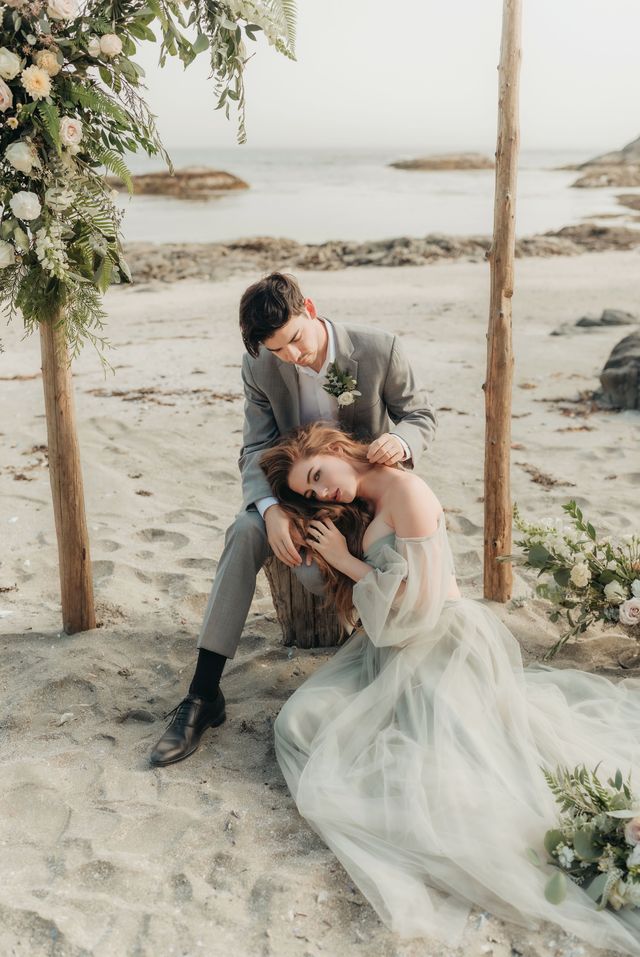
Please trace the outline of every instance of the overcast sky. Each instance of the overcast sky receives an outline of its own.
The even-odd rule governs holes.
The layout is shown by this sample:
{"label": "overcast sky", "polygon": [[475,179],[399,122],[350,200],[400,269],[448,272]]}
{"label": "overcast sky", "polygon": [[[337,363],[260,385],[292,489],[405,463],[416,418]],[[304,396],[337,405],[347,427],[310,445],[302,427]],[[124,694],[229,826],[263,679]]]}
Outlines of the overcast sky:
{"label": "overcast sky", "polygon": [[[492,152],[495,146],[497,87],[502,1],[496,0],[405,0],[399,4],[374,0],[298,0],[297,62],[287,61],[262,40],[246,71],[248,145],[254,147],[371,148],[428,151],[477,149]],[[631,0],[524,0],[523,58],[521,90],[522,149],[582,149],[595,152],[620,147],[640,134],[640,1]],[[161,72],[157,66],[157,48],[146,44],[138,57],[147,72],[148,102],[158,117],[160,132],[167,147],[234,146],[236,127],[213,109],[213,85],[208,76],[206,52],[185,71],[177,62],[169,62]]]}

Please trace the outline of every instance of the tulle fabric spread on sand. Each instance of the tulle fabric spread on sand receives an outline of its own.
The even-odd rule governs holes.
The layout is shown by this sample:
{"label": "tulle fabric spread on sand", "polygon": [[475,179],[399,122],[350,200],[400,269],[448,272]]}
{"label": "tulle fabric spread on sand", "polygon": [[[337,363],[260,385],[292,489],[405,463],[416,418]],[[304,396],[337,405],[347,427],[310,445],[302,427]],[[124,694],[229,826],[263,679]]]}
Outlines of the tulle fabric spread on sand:
{"label": "tulle fabric spread on sand", "polygon": [[354,586],[354,601],[363,625],[327,664],[317,670],[285,704],[275,723],[276,754],[300,813],[328,845],[385,923],[402,937],[434,937],[451,946],[458,946],[471,905],[477,905],[504,919],[531,927],[547,919],[595,945],[640,955],[640,913],[600,911],[580,887],[569,881],[568,896],[560,906],[546,902],[543,889],[552,869],[533,866],[525,851],[532,846],[544,862],[543,833],[557,822],[558,807],[542,775],[541,766],[601,764],[599,772],[604,778],[619,768],[640,786],[640,679],[627,679],[616,684],[598,675],[538,666],[524,668],[517,640],[480,602],[447,598],[454,569],[442,516],[434,535],[406,540],[390,535],[374,543],[365,559],[375,568]]}

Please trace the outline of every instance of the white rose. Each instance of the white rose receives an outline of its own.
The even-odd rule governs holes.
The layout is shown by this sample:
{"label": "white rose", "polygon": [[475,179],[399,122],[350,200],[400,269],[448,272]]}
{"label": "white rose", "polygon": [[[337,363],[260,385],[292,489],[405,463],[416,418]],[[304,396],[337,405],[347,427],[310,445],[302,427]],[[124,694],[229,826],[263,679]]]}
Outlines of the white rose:
{"label": "white rose", "polygon": [[570,575],[570,580],[572,584],[579,588],[585,587],[591,579],[591,573],[587,563],[578,563],[573,566]]}
{"label": "white rose", "polygon": [[0,79],[0,112],[4,112],[13,105],[13,95],[10,89],[4,80]]}
{"label": "white rose", "polygon": [[101,50],[100,40],[97,36],[93,36],[89,39],[87,47],[88,53],[91,57],[96,58],[100,56]]}
{"label": "white rose", "polygon": [[10,80],[15,78],[21,70],[22,62],[20,58],[14,53],[9,50],[5,47],[0,47],[0,77],[6,80]]}
{"label": "white rose", "polygon": [[350,392],[344,392],[337,397],[338,405],[342,407],[350,405],[354,402],[354,395]]}
{"label": "white rose", "polygon": [[604,591],[605,597],[610,604],[621,604],[627,597],[626,589],[616,579],[605,586]]}
{"label": "white rose", "polygon": [[640,579],[635,579],[631,585],[631,589],[632,595],[636,598],[640,598]]}
{"label": "white rose", "polygon": [[51,77],[57,76],[61,69],[61,67],[55,54],[50,50],[39,50],[34,57],[34,61],[36,65],[47,73]]}
{"label": "white rose", "polygon": [[15,263],[15,251],[13,246],[9,243],[5,241],[0,241],[0,268],[4,268]]}
{"label": "white rose", "polygon": [[75,118],[67,116],[61,118],[60,123],[60,137],[61,141],[64,146],[75,146],[79,144],[83,136],[82,122]]}
{"label": "white rose", "polygon": [[33,168],[40,168],[40,162],[34,151],[29,144],[23,141],[17,141],[9,145],[5,151],[5,159],[18,171],[28,175],[30,174]]}
{"label": "white rose", "polygon": [[9,204],[15,216],[19,219],[26,221],[34,220],[40,215],[41,209],[40,201],[35,193],[28,191],[19,191],[12,196]]}
{"label": "white rose", "polygon": [[49,0],[47,8],[47,13],[50,19],[59,20],[72,20],[78,16],[78,4],[77,0]]}
{"label": "white rose", "polygon": [[108,57],[113,57],[119,55],[122,51],[122,42],[118,36],[114,34],[105,34],[100,39],[100,49],[103,54]]}
{"label": "white rose", "polygon": [[55,212],[59,212],[63,211],[69,207],[73,201],[73,193],[69,190],[62,187],[53,186],[48,188],[45,193],[45,202],[47,206]]}
{"label": "white rose", "polygon": [[631,626],[640,625],[640,598],[632,598],[620,604],[619,615],[620,623],[626,626]]}

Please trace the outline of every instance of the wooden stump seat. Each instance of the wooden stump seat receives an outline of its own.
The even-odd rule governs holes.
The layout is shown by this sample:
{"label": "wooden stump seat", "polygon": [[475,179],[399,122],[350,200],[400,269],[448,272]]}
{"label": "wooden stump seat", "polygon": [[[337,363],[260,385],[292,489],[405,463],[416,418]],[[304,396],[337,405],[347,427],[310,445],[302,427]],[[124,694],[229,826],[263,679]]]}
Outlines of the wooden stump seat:
{"label": "wooden stump seat", "polygon": [[329,647],[338,645],[344,639],[345,633],[332,606],[325,606],[325,597],[312,594],[303,587],[289,568],[277,558],[271,556],[265,564],[264,569],[268,580],[277,617],[282,630],[285,646],[295,645],[300,648]]}

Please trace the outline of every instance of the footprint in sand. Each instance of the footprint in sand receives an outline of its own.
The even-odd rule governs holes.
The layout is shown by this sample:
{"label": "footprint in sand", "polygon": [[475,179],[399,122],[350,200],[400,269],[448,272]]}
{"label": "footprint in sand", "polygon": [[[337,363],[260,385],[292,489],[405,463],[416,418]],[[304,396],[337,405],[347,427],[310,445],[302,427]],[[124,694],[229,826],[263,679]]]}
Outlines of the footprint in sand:
{"label": "footprint in sand", "polygon": [[476,524],[462,515],[457,515],[447,514],[447,528],[449,532],[471,536],[482,534],[483,531],[482,526]]}
{"label": "footprint in sand", "polygon": [[165,544],[176,550],[189,544],[189,538],[181,533],[169,531],[161,528],[150,528],[139,531],[137,536],[141,541]]}
{"label": "footprint in sand", "polygon": [[118,542],[111,540],[106,539],[98,542],[96,542],[96,550],[100,549],[106,552],[114,552],[122,548],[122,545]]}
{"label": "footprint in sand", "polygon": [[219,516],[202,510],[185,508],[170,512],[165,515],[165,520],[171,524],[179,523],[196,524],[208,526],[215,526]]}
{"label": "footprint in sand", "polygon": [[212,575],[215,571],[217,567],[217,561],[206,558],[188,558],[180,561],[179,565],[184,568],[197,570]]}

